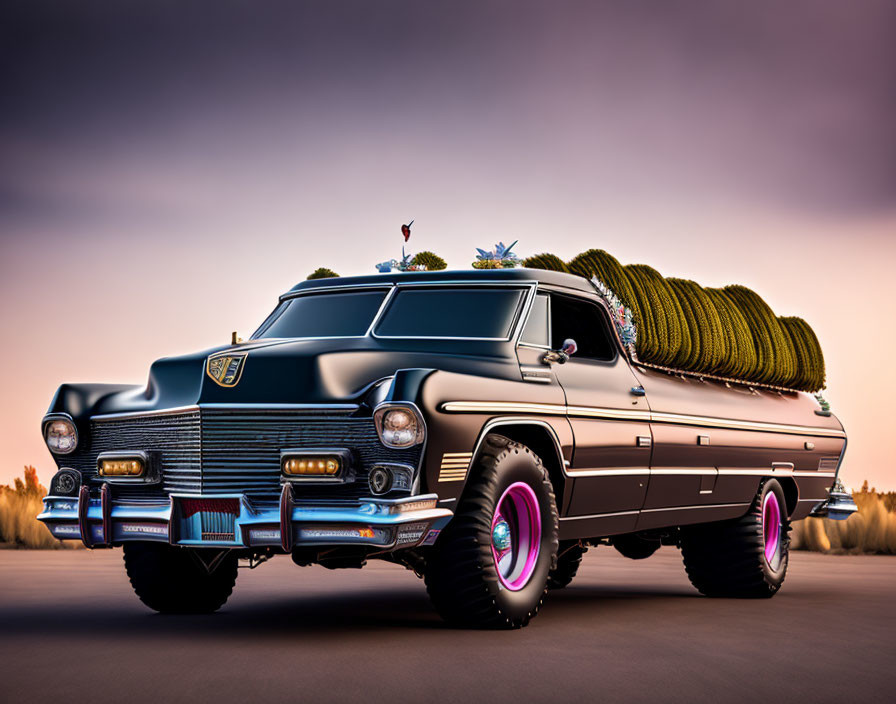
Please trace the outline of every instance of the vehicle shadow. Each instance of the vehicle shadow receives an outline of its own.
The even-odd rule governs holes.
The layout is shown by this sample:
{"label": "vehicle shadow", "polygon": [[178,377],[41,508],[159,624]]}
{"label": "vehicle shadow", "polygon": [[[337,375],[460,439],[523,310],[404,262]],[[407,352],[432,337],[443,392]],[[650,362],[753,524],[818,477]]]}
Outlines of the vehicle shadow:
{"label": "vehicle shadow", "polygon": [[[48,635],[85,634],[95,637],[162,636],[187,633],[192,637],[223,637],[340,634],[408,630],[459,630],[443,622],[433,608],[421,584],[419,588],[385,589],[379,588],[340,592],[334,595],[309,594],[286,597],[279,595],[271,598],[235,596],[217,615],[163,615],[154,613],[134,599],[131,603],[116,599],[114,603],[105,603],[100,599],[83,602],[0,607],[0,619],[5,637],[41,633]],[[668,590],[633,587],[572,586],[567,589],[549,592],[537,622],[599,617],[609,611],[618,615],[631,609],[643,614],[645,609],[656,608],[659,612],[672,601],[699,599],[701,595],[673,589]]]}

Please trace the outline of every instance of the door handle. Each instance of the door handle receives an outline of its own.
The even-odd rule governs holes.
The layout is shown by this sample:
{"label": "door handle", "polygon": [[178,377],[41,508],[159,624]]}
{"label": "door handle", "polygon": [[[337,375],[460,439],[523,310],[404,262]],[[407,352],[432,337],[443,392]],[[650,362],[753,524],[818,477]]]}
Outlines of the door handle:
{"label": "door handle", "polygon": [[639,386],[635,386],[630,388],[630,393],[635,396],[646,396],[646,391],[643,386]]}

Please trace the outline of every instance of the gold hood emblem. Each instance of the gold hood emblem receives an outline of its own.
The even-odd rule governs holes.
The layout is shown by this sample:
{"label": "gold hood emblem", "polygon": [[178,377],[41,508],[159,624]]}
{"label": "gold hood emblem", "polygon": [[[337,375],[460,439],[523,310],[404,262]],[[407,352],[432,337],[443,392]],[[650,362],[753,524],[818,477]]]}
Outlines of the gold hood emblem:
{"label": "gold hood emblem", "polygon": [[238,384],[247,355],[243,353],[224,352],[215,354],[208,357],[206,365],[206,371],[209,377],[219,385],[226,387],[232,387]]}

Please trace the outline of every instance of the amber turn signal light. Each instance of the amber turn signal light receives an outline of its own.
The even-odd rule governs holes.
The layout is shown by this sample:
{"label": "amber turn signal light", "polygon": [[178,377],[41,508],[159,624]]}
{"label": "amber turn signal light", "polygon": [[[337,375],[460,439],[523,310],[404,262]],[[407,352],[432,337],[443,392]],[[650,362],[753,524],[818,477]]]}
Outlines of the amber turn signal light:
{"label": "amber turn signal light", "polygon": [[143,475],[145,468],[143,461],[139,458],[123,458],[121,459],[107,459],[101,460],[98,469],[98,474],[105,477],[116,476],[126,476],[135,477]]}
{"label": "amber turn signal light", "polygon": [[335,477],[339,472],[342,465],[342,459],[337,455],[323,455],[315,456],[309,455],[296,457],[285,457],[283,461],[283,473],[287,475],[302,476]]}

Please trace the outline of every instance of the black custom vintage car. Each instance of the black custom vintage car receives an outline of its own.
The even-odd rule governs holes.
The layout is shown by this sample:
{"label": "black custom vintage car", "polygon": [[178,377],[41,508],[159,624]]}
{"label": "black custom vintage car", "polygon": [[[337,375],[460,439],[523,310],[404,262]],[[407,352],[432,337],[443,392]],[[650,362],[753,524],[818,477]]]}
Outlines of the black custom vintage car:
{"label": "black custom vintage car", "polygon": [[601,289],[583,278],[551,271],[507,270],[391,274],[305,281],[287,293],[249,341],[153,363],[146,386],[62,385],[42,422],[44,437],[59,466],[40,517],[58,539],[81,539],[89,548],[123,547],[126,568],[139,598],[162,612],[209,612],[222,606],[235,584],[238,562],[289,554],[297,564],[357,568],[373,557],[398,562],[422,575],[438,612],[455,623],[496,627],[524,626],[537,611],[547,590],[570,583],[588,546],[608,543],[630,558],[644,558],[664,544],[680,546],[691,582],[706,595],[762,597],[777,592],[787,567],[789,522],[809,515],[852,511],[835,484],[846,437],[839,422],[808,396],[642,367],[620,340]]}

